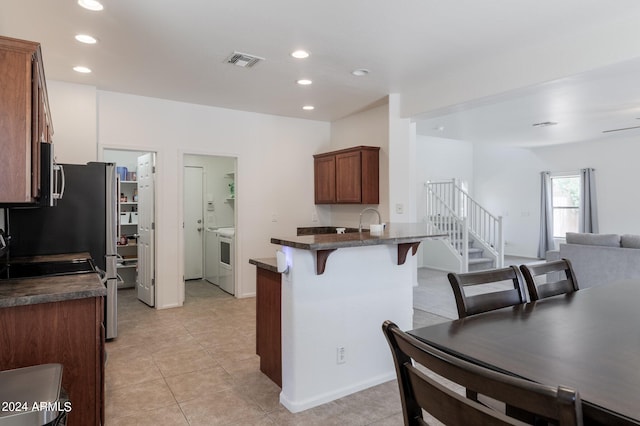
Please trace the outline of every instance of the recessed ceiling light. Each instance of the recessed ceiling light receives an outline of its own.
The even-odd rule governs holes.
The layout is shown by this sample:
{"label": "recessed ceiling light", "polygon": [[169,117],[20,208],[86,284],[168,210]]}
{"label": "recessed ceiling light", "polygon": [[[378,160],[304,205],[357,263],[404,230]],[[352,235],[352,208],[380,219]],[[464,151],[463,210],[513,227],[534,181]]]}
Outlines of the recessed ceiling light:
{"label": "recessed ceiling light", "polygon": [[314,110],[315,107],[311,105],[305,105],[307,106],[303,106],[302,109],[305,110]]}
{"label": "recessed ceiling light", "polygon": [[365,76],[369,74],[371,72],[367,69],[361,68],[362,69],[357,69],[352,71],[352,74],[355,76]]}
{"label": "recessed ceiling light", "polygon": [[77,66],[73,67],[73,70],[79,73],[91,73],[92,71],[90,68],[82,66]]}
{"label": "recessed ceiling light", "polygon": [[308,79],[299,79],[301,80],[297,80],[297,84],[302,85],[311,85],[312,83],[312,81]]}
{"label": "recessed ceiling light", "polygon": [[78,4],[82,7],[89,10],[94,11],[99,11],[103,10],[103,6],[99,1],[95,0],[78,0]]}
{"label": "recessed ceiling light", "polygon": [[292,58],[293,57],[299,59],[304,59],[308,57],[309,57],[309,53],[303,50],[297,50],[291,53]]}
{"label": "recessed ceiling light", "polygon": [[93,37],[89,35],[83,34],[79,34],[75,36],[75,38],[76,40],[82,43],[89,44],[93,44],[97,43],[97,40]]}

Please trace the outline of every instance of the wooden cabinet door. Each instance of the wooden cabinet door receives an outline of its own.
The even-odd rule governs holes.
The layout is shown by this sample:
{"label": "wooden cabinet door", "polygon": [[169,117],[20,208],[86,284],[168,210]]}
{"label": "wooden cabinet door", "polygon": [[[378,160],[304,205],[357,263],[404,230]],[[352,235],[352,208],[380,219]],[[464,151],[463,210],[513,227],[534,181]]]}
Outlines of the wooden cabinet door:
{"label": "wooden cabinet door", "polygon": [[362,199],[362,172],[361,151],[344,153],[335,155],[336,183],[336,203],[360,203]]}
{"label": "wooden cabinet door", "polygon": [[330,204],[336,202],[336,161],[335,156],[323,156],[314,159],[315,183],[315,204]]}
{"label": "wooden cabinet door", "polygon": [[40,194],[40,142],[50,142],[53,131],[48,105],[45,76],[39,44],[37,43],[0,36],[0,104],[2,108],[2,116],[0,120],[0,145],[2,149],[0,160],[0,203],[12,204],[34,203]]}
{"label": "wooden cabinet door", "polygon": [[0,165],[0,202],[25,202],[31,200],[31,142],[30,138],[31,100],[31,82],[30,78],[31,70],[30,56],[19,50],[7,49],[0,49],[0,105],[2,105],[2,119],[0,119],[0,145],[2,149],[2,157]]}

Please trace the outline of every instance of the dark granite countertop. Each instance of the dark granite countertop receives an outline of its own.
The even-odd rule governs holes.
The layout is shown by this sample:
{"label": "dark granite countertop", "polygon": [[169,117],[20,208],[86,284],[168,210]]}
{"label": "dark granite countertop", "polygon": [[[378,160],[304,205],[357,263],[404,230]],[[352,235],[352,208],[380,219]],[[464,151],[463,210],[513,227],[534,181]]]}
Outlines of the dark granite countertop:
{"label": "dark granite countertop", "polygon": [[274,272],[278,273],[277,268],[277,261],[275,257],[271,258],[267,258],[249,259],[249,263],[254,265],[259,268],[268,270]]}
{"label": "dark granite countertop", "polygon": [[387,225],[384,231],[381,235],[373,235],[368,231],[339,234],[333,233],[329,234],[305,235],[286,237],[275,237],[271,238],[271,243],[300,249],[311,250],[325,250],[349,247],[354,247],[378,245],[388,245],[410,243],[415,243],[430,238],[438,238],[445,237],[446,234],[427,224],[423,223],[393,223]]}
{"label": "dark granite countertop", "polygon": [[[97,273],[80,273],[77,274],[0,280],[0,308],[54,302],[92,297],[106,296],[106,288],[102,283]],[[29,258],[15,258],[11,261],[30,261],[37,262],[82,259],[90,258],[87,253],[73,253],[64,255],[40,256]]]}

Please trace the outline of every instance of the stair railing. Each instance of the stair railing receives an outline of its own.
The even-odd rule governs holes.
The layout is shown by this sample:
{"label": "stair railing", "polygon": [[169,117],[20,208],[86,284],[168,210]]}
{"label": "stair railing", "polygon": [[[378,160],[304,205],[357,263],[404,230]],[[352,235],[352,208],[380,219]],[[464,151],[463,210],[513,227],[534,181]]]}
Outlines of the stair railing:
{"label": "stair railing", "polygon": [[[443,211],[449,211],[461,221],[465,219],[466,224],[463,233],[470,233],[476,241],[496,259],[496,268],[504,267],[504,239],[502,217],[493,215],[476,201],[452,179],[443,181],[430,181],[425,184],[427,191],[427,216],[431,222],[434,212]],[[467,257],[468,261],[468,247],[466,247]]]}
{"label": "stair railing", "polygon": [[467,226],[467,219],[459,216],[451,206],[452,202],[450,191],[441,191],[439,186],[435,186],[433,190],[427,190],[427,210],[426,214],[429,221],[442,232],[446,232],[448,236],[448,243],[454,254],[462,266],[461,272],[468,272],[469,246],[469,233],[466,232]]}

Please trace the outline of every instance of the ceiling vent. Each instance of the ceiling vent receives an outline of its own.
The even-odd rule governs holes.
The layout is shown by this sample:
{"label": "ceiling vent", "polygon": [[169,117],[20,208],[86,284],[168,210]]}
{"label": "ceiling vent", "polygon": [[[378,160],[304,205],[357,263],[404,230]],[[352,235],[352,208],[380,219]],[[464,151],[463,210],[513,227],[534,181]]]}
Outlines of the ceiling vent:
{"label": "ceiling vent", "polygon": [[253,67],[257,62],[264,60],[264,58],[239,52],[235,52],[225,59],[225,62],[231,64],[242,67],[247,68]]}

